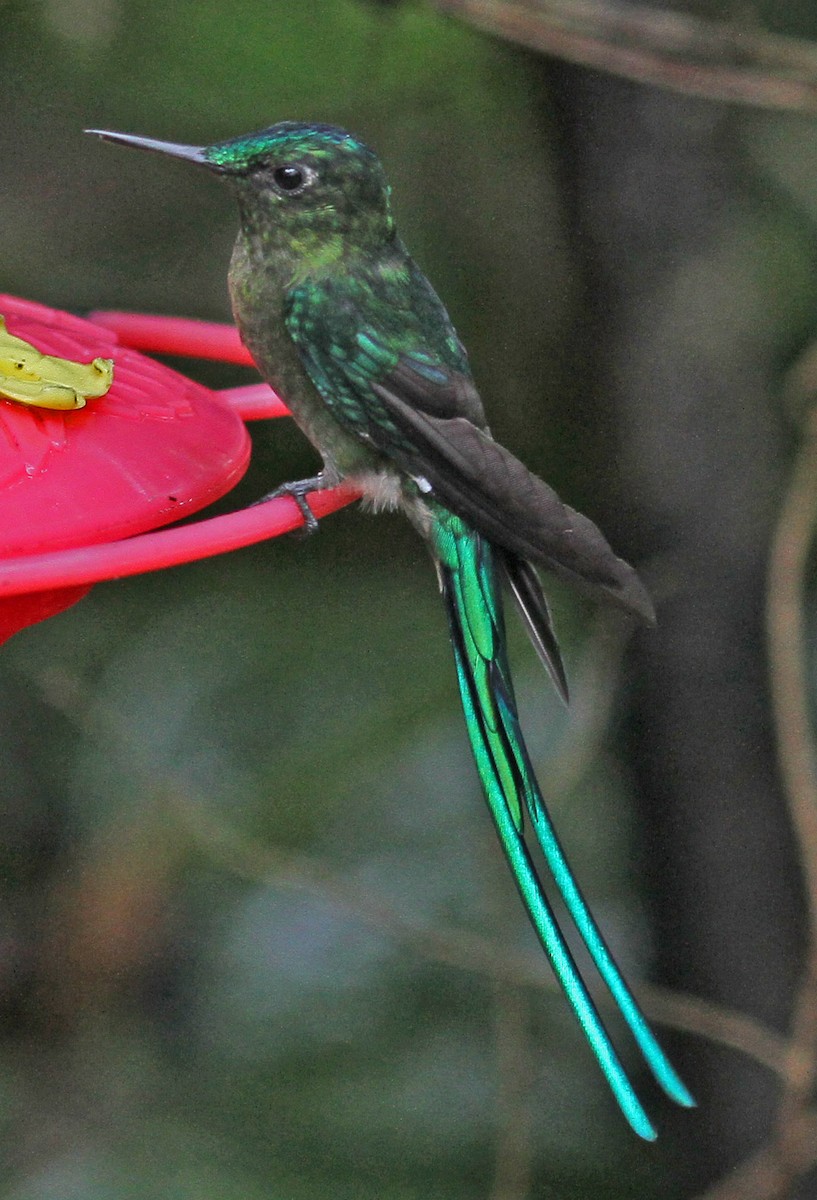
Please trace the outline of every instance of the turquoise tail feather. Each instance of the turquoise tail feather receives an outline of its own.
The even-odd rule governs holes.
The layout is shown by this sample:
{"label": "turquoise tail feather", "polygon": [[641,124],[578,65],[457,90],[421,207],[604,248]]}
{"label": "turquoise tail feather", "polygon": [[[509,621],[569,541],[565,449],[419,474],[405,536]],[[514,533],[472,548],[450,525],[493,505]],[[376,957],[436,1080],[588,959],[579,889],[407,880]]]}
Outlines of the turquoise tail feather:
{"label": "turquoise tail feather", "polygon": [[461,695],[470,742],[495,826],[527,911],[559,981],[622,1111],[637,1134],[653,1141],[656,1132],[636,1094],[583,981],[540,882],[523,837],[524,803],[555,883],[597,969],[607,985],[659,1085],[675,1102],[690,1108],[695,1102],[662,1050],[616,964],[572,874],[541,795],[522,736],[514,698],[507,656],[501,588],[494,552],[488,542],[446,509],[437,508],[431,535],[447,609]]}

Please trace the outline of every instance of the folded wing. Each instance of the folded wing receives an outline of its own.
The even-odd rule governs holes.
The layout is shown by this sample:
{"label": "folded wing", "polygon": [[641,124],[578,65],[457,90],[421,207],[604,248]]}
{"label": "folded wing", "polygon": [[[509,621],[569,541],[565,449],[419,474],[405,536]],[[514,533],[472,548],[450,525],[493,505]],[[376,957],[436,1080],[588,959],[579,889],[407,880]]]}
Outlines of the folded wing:
{"label": "folded wing", "polygon": [[[428,401],[430,389],[418,386],[414,369],[403,360],[385,380],[372,382],[372,390],[402,435],[401,444],[412,447],[408,453],[401,448],[395,456],[406,469],[427,479],[437,499],[466,520],[497,545],[628,610],[648,622],[654,622],[654,610],[649,597],[634,569],[615,554],[594,522],[563,503],[554,490],[466,416],[440,416],[439,394],[433,407]],[[451,381],[445,390],[449,396],[457,393]]]}

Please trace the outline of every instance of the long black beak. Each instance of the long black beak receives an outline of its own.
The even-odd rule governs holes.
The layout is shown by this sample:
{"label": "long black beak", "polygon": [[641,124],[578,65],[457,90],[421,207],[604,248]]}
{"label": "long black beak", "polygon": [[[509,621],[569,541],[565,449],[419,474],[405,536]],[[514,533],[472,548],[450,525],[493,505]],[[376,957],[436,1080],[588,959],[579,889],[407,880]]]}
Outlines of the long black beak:
{"label": "long black beak", "polygon": [[212,170],[219,170],[218,165],[210,161],[205,154],[206,148],[168,142],[116,132],[96,129],[85,129],[85,133],[91,134],[113,143],[117,143],[167,155],[200,164]]}

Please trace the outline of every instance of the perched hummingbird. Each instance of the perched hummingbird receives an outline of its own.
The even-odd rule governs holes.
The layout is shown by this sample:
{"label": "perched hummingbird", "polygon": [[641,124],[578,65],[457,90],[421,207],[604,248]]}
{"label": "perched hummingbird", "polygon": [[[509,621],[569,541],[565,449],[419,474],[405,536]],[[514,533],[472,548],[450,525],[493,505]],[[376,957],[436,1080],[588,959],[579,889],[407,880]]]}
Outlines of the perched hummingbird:
{"label": "perched hummingbird", "polygon": [[656,1136],[585,986],[536,871],[523,835],[525,811],[565,905],[659,1085],[677,1103],[692,1107],[693,1099],[656,1040],[619,970],[574,878],[538,786],[519,724],[506,647],[502,593],[507,584],[538,654],[565,701],[567,686],[561,656],[535,566],[540,566],[651,623],[655,619],[650,599],[632,568],[616,556],[592,521],[562,504],[555,492],[491,437],[466,355],[444,307],[397,235],[383,168],[374,153],[351,133],[328,125],[282,122],[258,132],[200,148],[99,130],[88,131],[109,140],[196,162],[229,181],[238,202],[241,223],[229,270],[229,285],[237,326],[263,377],[284,397],[297,423],[323,456],[322,474],[277,489],[296,498],[310,528],[316,525],[305,495],[347,479],[359,487],[373,509],[401,508],[430,547],[447,613],[466,725],[479,777],[510,869],[540,941],[623,1112],[638,1135],[651,1140]]}

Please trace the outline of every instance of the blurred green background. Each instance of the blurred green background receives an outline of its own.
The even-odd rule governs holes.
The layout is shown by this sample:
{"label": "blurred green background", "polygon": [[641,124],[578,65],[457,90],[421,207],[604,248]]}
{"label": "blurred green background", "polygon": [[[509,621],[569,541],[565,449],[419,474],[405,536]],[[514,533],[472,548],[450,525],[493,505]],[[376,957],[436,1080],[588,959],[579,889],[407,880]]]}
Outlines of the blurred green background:
{"label": "blurred green background", "polygon": [[[98,588],[76,608],[11,640],[0,653],[0,1130],[0,1194],[14,1200],[495,1199],[690,1196],[753,1149],[768,1128],[775,1088],[760,1066],[696,1037],[662,1034],[702,1103],[695,1114],[673,1111],[642,1081],[663,1137],[650,1147],[631,1136],[548,976],[502,863],[469,758],[434,576],[423,547],[399,519],[344,510],[309,541],[286,539],[222,559]],[[565,714],[520,635],[513,644],[533,756],[587,895],[628,973],[703,996],[784,1028],[800,953],[801,891],[775,773],[762,626],[764,563],[796,430],[779,399],[781,379],[817,326],[817,133],[811,121],[676,96],[514,49],[409,0],[231,0],[8,0],[0,5],[2,289],[81,313],[101,306],[229,320],[225,273],[237,221],[230,194],[198,171],[84,138],[85,125],[203,144],[287,118],[347,124],[379,150],[391,179],[400,231],[446,301],[470,353],[495,435],[601,525],[620,552],[639,564],[659,603],[659,630],[635,633],[557,585],[551,590],[576,702]],[[254,463],[231,505],[314,470],[315,456],[289,421],[254,427]],[[751,7],[780,32],[817,37],[813,5],[788,3]],[[252,371],[183,364],[214,386],[252,381]],[[734,5],[689,5],[701,16],[734,17]],[[507,966],[515,955],[534,964],[528,987]],[[486,939],[495,956],[470,956],[474,937]]]}

